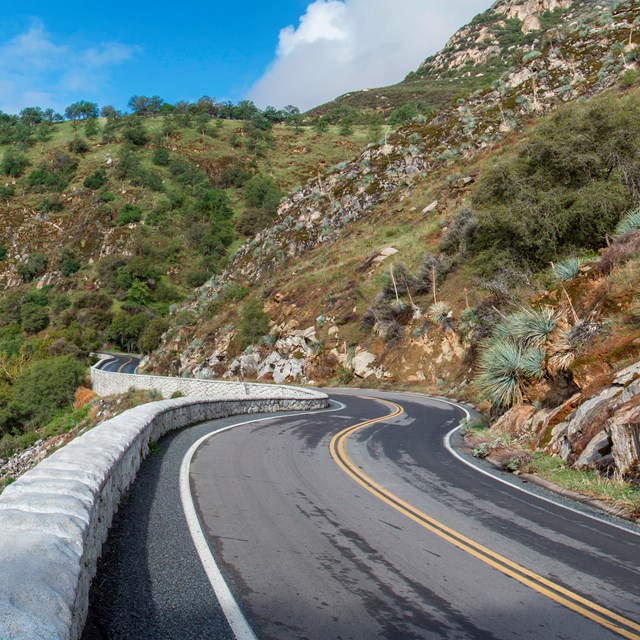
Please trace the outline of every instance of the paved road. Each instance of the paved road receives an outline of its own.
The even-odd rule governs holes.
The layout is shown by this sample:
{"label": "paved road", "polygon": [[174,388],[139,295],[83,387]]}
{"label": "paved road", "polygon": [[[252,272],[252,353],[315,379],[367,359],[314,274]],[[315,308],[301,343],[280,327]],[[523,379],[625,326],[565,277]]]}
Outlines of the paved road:
{"label": "paved road", "polygon": [[[465,467],[444,449],[441,437],[461,419],[460,410],[435,401],[395,394],[376,394],[400,403],[406,413],[386,420],[393,408],[358,396],[335,396],[347,405],[343,411],[278,418],[218,434],[199,448],[191,467],[191,486],[206,534],[227,579],[259,639],[355,640],[433,638],[470,639],[551,638],[578,639],[640,638],[640,575],[638,568],[640,538],[521,493]],[[201,575],[186,594],[178,584],[182,573],[168,549],[163,558],[175,586],[172,618],[186,619],[194,608],[188,599],[204,595],[211,636],[155,624],[155,615],[168,615],[144,599],[144,619],[151,635],[141,635],[140,625],[110,633],[108,621],[132,616],[122,610],[133,603],[141,585],[127,592],[126,575],[131,572],[124,559],[117,582],[105,574],[100,579],[111,587],[106,596],[119,601],[114,611],[100,610],[101,624],[107,638],[230,638],[230,633],[212,607],[209,587]],[[147,484],[146,505],[153,511],[156,488],[166,513],[162,534],[165,541],[184,535],[179,508],[169,507],[160,486],[166,473],[161,469],[140,479]],[[201,426],[165,440],[162,466],[171,477],[186,446],[213,426]],[[118,551],[112,544],[112,564],[121,552],[135,557],[155,555],[139,550]],[[180,554],[185,564],[192,565],[193,549],[183,540]],[[145,515],[134,510],[120,522],[127,528],[130,516],[138,528]],[[351,433],[344,430],[367,419],[383,419]],[[151,558],[145,566],[146,576],[159,572]],[[157,524],[131,540],[151,536]],[[159,584],[154,590],[172,591],[171,585]]]}
{"label": "paved road", "polygon": [[99,368],[106,371],[122,373],[135,373],[141,359],[133,355],[117,354],[110,354],[110,359],[104,361]]}

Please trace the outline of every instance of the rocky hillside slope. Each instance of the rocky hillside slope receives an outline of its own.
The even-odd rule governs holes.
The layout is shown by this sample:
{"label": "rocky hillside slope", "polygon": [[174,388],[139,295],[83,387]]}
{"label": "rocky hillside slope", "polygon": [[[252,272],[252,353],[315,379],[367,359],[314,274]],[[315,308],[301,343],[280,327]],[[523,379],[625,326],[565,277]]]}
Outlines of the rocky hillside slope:
{"label": "rocky hillside slope", "polygon": [[[640,7],[637,2],[608,3],[576,2],[499,2],[455,35],[443,51],[425,63],[420,73],[477,77],[494,55],[509,53],[498,80],[428,117],[419,115],[405,127],[328,174],[312,180],[279,204],[277,223],[238,248],[223,273],[205,283],[182,309],[187,323],[168,332],[161,347],[145,363],[152,370],[180,375],[243,377],[310,383],[390,383],[484,401],[497,417],[514,402],[551,410],[593,385],[606,385],[606,378],[640,356],[633,300],[637,293],[638,254],[633,239],[606,240],[626,212],[638,205],[637,159],[631,149],[578,163],[590,177],[564,178],[554,165],[554,147],[543,148],[564,127],[575,128],[558,147],[581,153],[575,141],[610,124],[612,135],[624,140],[627,129],[637,135],[638,121],[604,123],[602,114],[635,114],[633,84],[637,81]],[[555,336],[567,339],[542,353],[538,371],[523,379],[515,368],[517,392],[509,403],[475,385],[486,340],[522,308],[552,308]],[[523,226],[503,217],[511,210],[526,211],[524,196],[510,187],[522,179],[549,191],[549,203],[538,202],[536,210],[575,211],[576,221],[588,212],[579,203],[592,203],[604,227],[573,235],[567,230],[547,243],[529,238],[522,248]],[[578,252],[578,269],[567,279],[549,273],[545,266],[571,257]],[[586,187],[601,183],[607,195],[601,203]],[[584,259],[610,266],[579,270]],[[536,153],[545,176],[526,161]],[[487,225],[501,216],[504,222],[492,233]],[[598,256],[596,250],[609,242],[612,253]],[[608,103],[584,102],[604,94]],[[574,449],[567,459],[576,461],[582,453]],[[525,347],[515,343],[516,354],[525,354]],[[511,239],[499,238],[508,227]],[[470,203],[478,210],[465,214]],[[261,327],[254,335],[246,327]],[[605,138],[592,148],[605,147]]]}
{"label": "rocky hillside slope", "polygon": [[519,63],[523,54],[530,48],[539,49],[540,42],[553,37],[556,30],[571,22],[581,25],[590,24],[602,14],[606,20],[609,10],[619,2],[612,0],[574,2],[570,0],[499,0],[483,13],[475,17],[472,22],[455,33],[440,52],[426,59],[421,66],[396,85],[349,93],[311,110],[310,115],[327,114],[349,107],[387,114],[407,103],[411,103],[422,110],[441,109],[453,103],[459,98],[467,98],[475,91],[488,89],[508,70]]}

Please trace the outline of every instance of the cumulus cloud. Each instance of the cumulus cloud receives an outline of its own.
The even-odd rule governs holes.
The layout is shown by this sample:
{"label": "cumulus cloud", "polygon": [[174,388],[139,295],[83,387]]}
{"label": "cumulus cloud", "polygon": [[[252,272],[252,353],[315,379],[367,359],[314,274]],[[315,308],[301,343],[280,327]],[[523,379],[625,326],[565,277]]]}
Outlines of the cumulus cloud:
{"label": "cumulus cloud", "polygon": [[249,97],[261,106],[294,104],[305,110],[352,90],[383,86],[400,81],[408,72],[416,68],[424,59],[442,47],[454,31],[490,5],[488,0],[349,0],[316,0],[308,5],[297,26],[290,25],[281,30],[275,60],[251,90]]}
{"label": "cumulus cloud", "polygon": [[56,41],[40,21],[35,20],[27,30],[0,44],[0,110],[14,114],[27,106],[51,107],[60,111],[71,102],[81,99],[94,99],[114,66],[127,61],[139,51],[138,47],[115,42],[100,43],[92,47],[78,48],[66,43]]}

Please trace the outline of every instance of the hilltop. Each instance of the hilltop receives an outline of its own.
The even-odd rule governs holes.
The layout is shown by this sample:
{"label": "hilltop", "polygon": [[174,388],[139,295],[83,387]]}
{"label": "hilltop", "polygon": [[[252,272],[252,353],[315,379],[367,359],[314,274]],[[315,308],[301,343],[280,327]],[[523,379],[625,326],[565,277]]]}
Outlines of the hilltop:
{"label": "hilltop", "polygon": [[567,24],[586,25],[598,18],[611,7],[617,4],[617,0],[605,0],[601,2],[562,0],[499,0],[453,35],[442,50],[426,59],[415,71],[410,72],[404,80],[394,85],[351,92],[308,111],[313,116],[340,113],[351,109],[361,113],[379,113],[389,118],[396,110],[398,117],[425,114],[451,106],[459,99],[468,99],[474,92],[489,90],[509,70],[519,65],[524,54],[545,46],[547,40],[553,37],[558,28],[563,29]]}

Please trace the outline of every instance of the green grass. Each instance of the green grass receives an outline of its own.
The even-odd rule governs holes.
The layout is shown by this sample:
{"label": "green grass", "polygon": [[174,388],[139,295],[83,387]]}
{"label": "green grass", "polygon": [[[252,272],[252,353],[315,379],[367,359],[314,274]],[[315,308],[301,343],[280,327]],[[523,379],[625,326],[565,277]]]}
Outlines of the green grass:
{"label": "green grass", "polygon": [[600,476],[593,470],[577,470],[567,467],[562,459],[542,453],[534,453],[532,464],[538,475],[568,489],[596,498],[612,502],[628,515],[635,514],[640,514],[640,490],[628,482],[614,479],[607,479]]}

